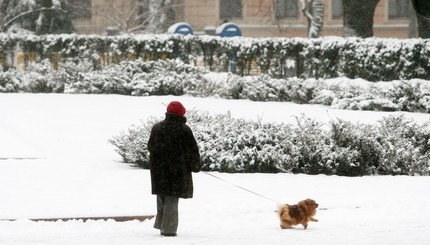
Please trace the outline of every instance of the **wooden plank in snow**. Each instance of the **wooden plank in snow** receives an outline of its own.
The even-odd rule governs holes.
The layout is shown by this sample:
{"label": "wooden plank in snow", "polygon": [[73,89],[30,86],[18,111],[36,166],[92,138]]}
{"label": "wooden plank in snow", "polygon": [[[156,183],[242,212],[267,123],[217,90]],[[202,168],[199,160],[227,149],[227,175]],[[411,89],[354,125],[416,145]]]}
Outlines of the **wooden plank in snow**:
{"label": "wooden plank in snow", "polygon": [[[152,215],[147,215],[143,216],[114,216],[94,217],[74,217],[54,218],[38,218],[30,219],[31,221],[40,222],[40,221],[45,222],[50,222],[65,221],[63,222],[74,220],[81,220],[85,222],[89,220],[102,220],[106,221],[111,219],[117,222],[121,222],[132,221],[137,220],[141,222],[145,220],[154,218],[156,216]],[[0,221],[15,221],[18,219],[0,219]]]}

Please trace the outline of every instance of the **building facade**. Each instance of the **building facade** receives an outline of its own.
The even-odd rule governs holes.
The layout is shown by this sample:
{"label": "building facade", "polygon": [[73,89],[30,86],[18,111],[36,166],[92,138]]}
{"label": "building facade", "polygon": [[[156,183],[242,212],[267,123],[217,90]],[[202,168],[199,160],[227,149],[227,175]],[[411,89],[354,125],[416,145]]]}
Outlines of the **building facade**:
{"label": "building facade", "polygon": [[[213,34],[215,28],[227,21],[236,23],[241,29],[243,36],[250,37],[307,37],[307,19],[303,14],[298,0],[171,0],[175,7],[175,21],[180,22],[186,22],[191,25],[196,34]],[[414,35],[414,28],[410,0],[380,0],[377,6],[374,17],[374,36],[379,37],[408,38]],[[87,11],[80,17],[76,18],[74,23],[78,33],[85,34],[95,33],[100,34],[108,33],[109,28],[118,24],[102,12],[112,14],[122,8],[124,14],[132,12],[137,0],[70,0],[82,6],[87,6]],[[342,36],[343,30],[342,0],[324,0],[325,5],[322,36]]]}

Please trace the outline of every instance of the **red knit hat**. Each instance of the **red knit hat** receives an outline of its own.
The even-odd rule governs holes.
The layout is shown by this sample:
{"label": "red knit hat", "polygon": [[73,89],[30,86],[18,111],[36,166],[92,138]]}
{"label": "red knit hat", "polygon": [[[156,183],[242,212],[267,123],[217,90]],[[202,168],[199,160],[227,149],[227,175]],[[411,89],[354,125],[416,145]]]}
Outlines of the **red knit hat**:
{"label": "red knit hat", "polygon": [[182,116],[186,113],[186,109],[185,108],[180,102],[176,101],[171,101],[167,107],[167,112],[170,113]]}

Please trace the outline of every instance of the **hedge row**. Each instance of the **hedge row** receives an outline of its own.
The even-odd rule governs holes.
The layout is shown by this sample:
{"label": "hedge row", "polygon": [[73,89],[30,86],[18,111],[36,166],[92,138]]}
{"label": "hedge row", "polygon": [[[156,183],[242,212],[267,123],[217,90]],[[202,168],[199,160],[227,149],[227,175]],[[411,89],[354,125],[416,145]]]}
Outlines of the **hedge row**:
{"label": "hedge row", "polygon": [[123,61],[118,64],[111,64],[101,71],[91,69],[91,64],[80,63],[79,65],[68,63],[56,69],[52,69],[48,61],[30,66],[26,71],[18,70],[12,70],[5,72],[0,72],[0,92],[73,93],[119,94],[140,96],[153,95],[182,95],[186,94],[201,97],[216,96],[228,99],[248,99],[256,101],[284,101],[308,104],[322,104],[342,109],[388,111],[399,111],[422,112],[430,113],[430,82],[422,80],[411,80],[373,83],[358,79],[352,80],[347,78],[327,79],[304,79],[298,78],[276,79],[267,75],[249,76],[242,77],[226,73],[220,74],[210,72],[203,68],[196,67],[172,60],[168,61],[148,62],[139,59],[134,61]]}
{"label": "hedge row", "polygon": [[[375,125],[357,124],[340,120],[331,121],[327,126],[305,117],[298,117],[295,125],[275,123],[261,123],[232,118],[229,114],[212,116],[206,113],[187,113],[188,123],[193,130],[200,149],[203,165],[203,170],[236,173],[272,173],[285,172],[311,174],[321,174],[349,176],[358,176],[375,174],[390,175],[430,175],[430,124],[419,125],[401,116],[391,116],[384,119]],[[152,118],[141,125],[135,125],[110,140],[122,157],[124,162],[138,165],[143,168],[149,168],[147,145],[150,129],[157,119]]]}
{"label": "hedge row", "polygon": [[159,35],[114,36],[86,35],[66,35],[24,36],[0,34],[0,63],[11,66],[8,57],[15,55],[17,50],[21,50],[26,53],[36,53],[39,59],[49,58],[55,65],[59,62],[57,58],[79,62],[85,59],[90,61],[94,69],[101,69],[106,63],[116,63],[121,60],[142,57],[147,60],[181,58],[187,63],[191,63],[199,57],[203,57],[205,65],[212,70],[227,71],[233,54],[237,56],[237,66],[239,75],[248,74],[253,64],[263,73],[267,73],[282,79],[290,74],[292,69],[297,77],[318,78],[332,78],[336,77],[361,78],[370,81],[389,81],[399,79],[407,79],[418,78],[430,80],[430,40],[422,39],[392,39],[368,38],[370,39],[330,37],[315,39],[293,38],[246,38],[242,37],[226,38],[207,36]]}

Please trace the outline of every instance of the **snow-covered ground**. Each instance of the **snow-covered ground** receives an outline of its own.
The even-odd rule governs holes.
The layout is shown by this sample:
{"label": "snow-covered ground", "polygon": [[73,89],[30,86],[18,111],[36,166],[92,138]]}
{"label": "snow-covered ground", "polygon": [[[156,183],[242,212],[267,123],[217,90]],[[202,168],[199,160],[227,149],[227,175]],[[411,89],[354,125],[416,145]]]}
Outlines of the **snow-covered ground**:
{"label": "snow-covered ground", "polygon": [[[290,174],[235,174],[213,173],[228,182],[221,181],[204,173],[194,174],[195,195],[193,199],[180,201],[180,223],[177,238],[161,238],[158,231],[152,228],[153,220],[142,222],[135,221],[125,222],[104,221],[32,222],[30,218],[140,215],[155,215],[155,198],[150,193],[149,171],[131,167],[123,163],[107,140],[130,126],[150,116],[163,117],[166,104],[172,100],[180,100],[188,109],[222,113],[230,111],[233,116],[265,121],[294,122],[294,115],[304,114],[324,122],[337,118],[371,124],[392,113],[380,112],[335,110],[321,105],[298,105],[290,103],[238,101],[209,98],[177,97],[170,96],[136,97],[112,95],[22,94],[0,94],[0,219],[19,219],[13,222],[0,220],[0,244],[89,244],[93,245],[120,244],[350,244],[429,244],[428,232],[430,228],[430,177],[384,176],[351,177],[294,175]],[[275,211],[277,203],[237,188],[231,184],[238,185],[283,203],[293,203],[309,197],[315,199],[321,207],[316,216],[321,222],[310,224],[306,231],[300,227],[281,231]],[[429,121],[429,114],[405,113],[418,122]]]}

